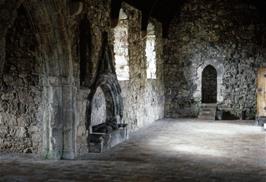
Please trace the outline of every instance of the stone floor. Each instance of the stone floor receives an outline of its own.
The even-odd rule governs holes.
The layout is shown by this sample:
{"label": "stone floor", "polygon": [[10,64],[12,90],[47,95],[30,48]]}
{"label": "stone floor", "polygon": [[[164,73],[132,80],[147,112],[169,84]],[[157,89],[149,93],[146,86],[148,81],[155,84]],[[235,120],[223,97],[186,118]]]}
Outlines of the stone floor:
{"label": "stone floor", "polygon": [[29,181],[48,181],[52,182],[61,181],[96,181],[101,182],[108,181],[121,181],[125,182],[130,181],[144,182],[163,181],[207,181],[266,182],[266,132],[263,132],[261,128],[253,126],[254,122],[244,123],[240,121],[224,122],[216,121],[208,122],[193,120],[164,120],[156,122],[147,128],[140,131],[133,136],[126,142],[105,153],[83,156],[78,161],[45,161],[6,156],[2,155],[0,158],[0,181],[11,182],[16,181],[20,182]]}

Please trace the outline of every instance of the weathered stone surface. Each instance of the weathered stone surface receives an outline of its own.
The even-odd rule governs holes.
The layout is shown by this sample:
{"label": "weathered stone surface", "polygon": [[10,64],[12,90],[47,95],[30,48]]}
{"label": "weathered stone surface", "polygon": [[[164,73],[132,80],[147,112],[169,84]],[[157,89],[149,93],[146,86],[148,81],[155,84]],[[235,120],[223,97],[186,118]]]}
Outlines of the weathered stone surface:
{"label": "weathered stone surface", "polygon": [[124,103],[124,120],[129,126],[130,131],[135,130],[141,127],[151,123],[155,120],[163,118],[164,110],[164,88],[163,84],[162,49],[163,44],[162,37],[162,28],[160,23],[154,21],[156,38],[156,43],[155,47],[156,51],[157,67],[157,79],[147,79],[146,63],[145,48],[146,39],[144,39],[141,30],[141,13],[137,10],[126,4],[123,4],[122,7],[128,16],[129,40],[129,71],[130,77],[129,81],[120,81]]}
{"label": "weathered stone surface", "polygon": [[[163,71],[162,66],[163,62],[162,57],[162,49],[163,45],[161,24],[155,21],[156,36],[157,70],[157,80],[147,80],[146,73],[145,40],[142,35],[141,28],[141,12],[127,4],[124,3],[121,5],[128,17],[128,49],[130,50],[128,55],[129,61],[129,74],[130,76],[128,81],[118,81],[121,87],[124,107],[122,122],[127,123],[129,132],[132,132],[143,126],[147,125],[158,119],[163,118],[164,110],[164,102]],[[110,6],[104,1],[88,1],[84,7],[84,13],[89,20],[90,24],[90,29],[92,41],[91,48],[90,62],[91,71],[88,76],[88,81],[92,81],[95,75],[101,46],[101,31],[106,31],[110,33],[110,45],[114,45],[114,29],[111,29],[109,19]],[[83,152],[78,152],[80,155],[86,151],[87,147],[86,121],[87,123],[86,114],[86,108],[89,104],[86,95],[90,95],[90,91],[85,88],[81,88],[79,91],[79,97],[77,106],[78,108],[78,116],[79,118],[77,124],[78,128],[77,143],[77,150]],[[79,59],[78,55],[73,54],[77,64]],[[73,41],[73,51],[75,54],[75,41]],[[78,69],[76,73],[80,72]],[[114,66],[115,64],[115,58],[114,60]]]}
{"label": "weathered stone surface", "polygon": [[14,23],[13,27],[9,29],[6,38],[6,59],[3,76],[1,83],[0,97],[1,117],[0,128],[1,126],[1,139],[0,148],[2,152],[32,152],[37,153],[41,151],[41,121],[37,119],[41,98],[41,92],[42,88],[39,83],[37,68],[38,64],[36,59],[37,53],[36,47],[37,43],[34,36],[32,36],[32,29],[28,22],[24,9],[18,9],[18,17]]}
{"label": "weathered stone surface", "polygon": [[156,122],[149,127],[138,132],[127,141],[108,152],[96,155],[84,156],[83,160],[43,161],[26,157],[22,158],[6,156],[0,156],[0,181],[99,181],[107,182],[114,181],[149,181],[167,182],[178,181],[202,181],[206,182],[221,181],[230,181],[265,182],[266,176],[265,133],[261,132],[261,129],[250,125],[252,123],[241,123],[238,121],[231,123],[219,122],[206,122],[187,119],[188,120],[164,120]]}
{"label": "weathered stone surface", "polygon": [[91,122],[92,127],[93,126],[101,124],[106,122],[106,106],[107,108],[106,103],[106,99],[104,93],[100,87],[98,87],[93,97],[92,104]]}
{"label": "weathered stone surface", "polygon": [[220,0],[211,1],[189,0],[182,6],[180,15],[177,15],[171,23],[169,33],[169,37],[166,41],[164,49],[165,61],[165,78],[166,94],[165,117],[194,117],[198,115],[201,101],[201,87],[202,71],[206,66],[211,65],[217,70],[217,80],[218,88],[217,92],[218,108],[221,110],[228,111],[239,118],[244,115],[247,118],[254,118],[256,113],[256,68],[265,66],[265,23],[258,10],[254,5],[239,0],[229,1],[218,1]]}

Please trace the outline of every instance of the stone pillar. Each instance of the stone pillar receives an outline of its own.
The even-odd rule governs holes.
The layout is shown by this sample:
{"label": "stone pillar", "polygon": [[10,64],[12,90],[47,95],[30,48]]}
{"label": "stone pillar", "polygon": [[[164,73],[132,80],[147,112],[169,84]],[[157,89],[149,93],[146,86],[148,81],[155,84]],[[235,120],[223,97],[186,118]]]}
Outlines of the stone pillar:
{"label": "stone pillar", "polygon": [[44,89],[43,99],[45,100],[44,107],[43,120],[44,124],[43,145],[43,154],[46,160],[47,159],[61,159],[63,146],[63,121],[62,114],[63,116],[62,94],[62,86],[59,85],[59,79],[55,77],[49,77],[48,79],[48,83],[45,84]]}
{"label": "stone pillar", "polygon": [[74,100],[75,100],[73,91],[76,90],[72,85],[64,85],[62,88],[62,93],[63,113],[62,117],[63,123],[63,149],[62,158],[65,159],[74,159],[75,155],[75,113]]}

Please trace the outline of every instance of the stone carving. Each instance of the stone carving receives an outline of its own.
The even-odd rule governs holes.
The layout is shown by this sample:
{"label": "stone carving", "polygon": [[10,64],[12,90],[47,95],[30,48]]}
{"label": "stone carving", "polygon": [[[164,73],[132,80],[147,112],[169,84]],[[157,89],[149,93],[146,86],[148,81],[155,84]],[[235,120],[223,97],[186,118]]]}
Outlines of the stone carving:
{"label": "stone carving", "polygon": [[91,87],[91,92],[88,98],[90,102],[88,109],[88,114],[87,112],[88,120],[87,127],[92,127],[91,124],[92,105],[91,102],[96,91],[99,87],[103,90],[106,102],[106,122],[95,128],[96,130],[106,131],[106,127],[107,128],[111,127],[113,130],[118,128],[118,125],[123,117],[123,104],[121,94],[121,89],[116,76],[115,69],[113,64],[111,51],[108,44],[108,37],[106,31],[103,35],[102,51],[100,59],[98,63],[98,67],[95,79]]}

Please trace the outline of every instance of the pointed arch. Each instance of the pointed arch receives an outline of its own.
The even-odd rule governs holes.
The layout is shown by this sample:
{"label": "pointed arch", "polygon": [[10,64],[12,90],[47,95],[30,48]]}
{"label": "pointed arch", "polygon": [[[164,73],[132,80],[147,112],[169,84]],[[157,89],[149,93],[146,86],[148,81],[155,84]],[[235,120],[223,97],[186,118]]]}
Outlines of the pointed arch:
{"label": "pointed arch", "polygon": [[219,103],[223,102],[223,88],[224,90],[223,83],[223,78],[224,72],[223,59],[218,58],[216,59],[206,59],[203,64],[199,65],[199,67],[195,70],[197,74],[197,78],[195,81],[197,88],[193,95],[194,98],[202,100],[202,76],[203,70],[209,65],[216,69],[217,75],[217,103]]}
{"label": "pointed arch", "polygon": [[205,67],[202,73],[202,103],[217,103],[217,72],[215,68],[213,66],[209,65]]}
{"label": "pointed arch", "polygon": [[128,45],[129,47],[128,38],[128,16],[122,8],[120,9],[118,25],[114,28],[114,51],[115,57],[116,73],[119,81],[120,80],[129,80],[129,54]]}
{"label": "pointed arch", "polygon": [[98,66],[96,75],[93,85],[92,83],[91,91],[90,95],[88,97],[89,105],[88,103],[87,114],[87,127],[88,131],[91,126],[92,101],[96,91],[100,88],[103,92],[105,97],[106,105],[106,123],[112,125],[117,125],[122,120],[123,116],[123,103],[121,94],[121,90],[117,77],[115,73],[115,68],[114,68],[112,59],[111,52],[108,42],[108,35],[105,31],[102,35],[103,39],[100,59],[98,62]]}

